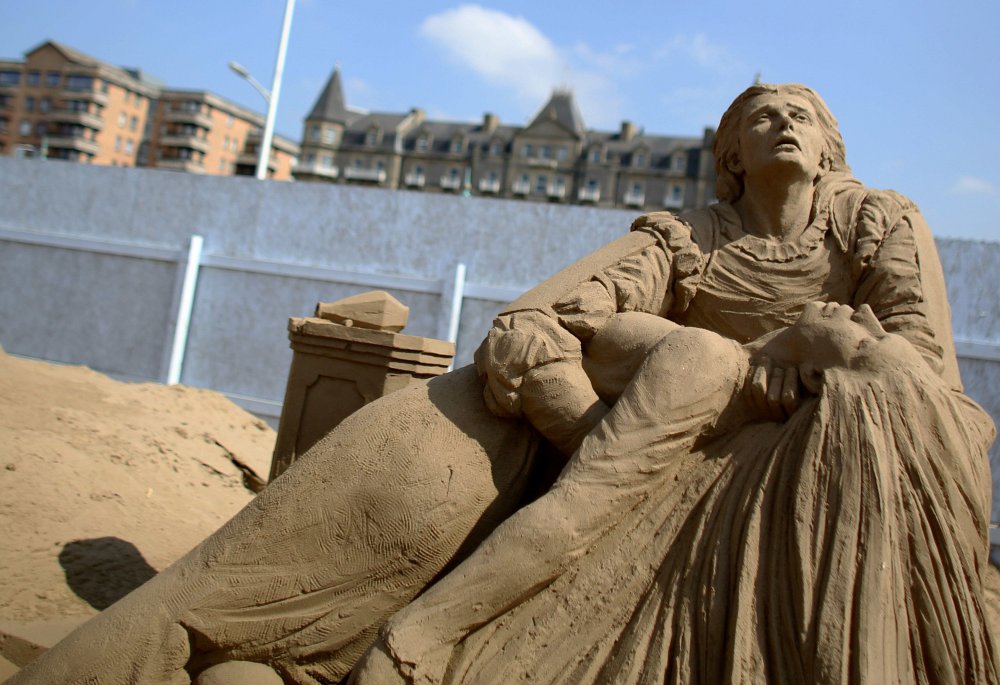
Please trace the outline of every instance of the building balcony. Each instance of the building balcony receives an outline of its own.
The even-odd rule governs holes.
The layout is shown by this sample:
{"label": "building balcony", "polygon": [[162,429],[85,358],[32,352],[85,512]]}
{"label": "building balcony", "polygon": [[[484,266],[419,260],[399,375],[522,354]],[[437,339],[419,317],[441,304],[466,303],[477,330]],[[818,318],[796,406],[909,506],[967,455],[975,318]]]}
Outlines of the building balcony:
{"label": "building balcony", "polygon": [[500,181],[496,178],[491,179],[485,178],[480,180],[478,186],[480,192],[487,193],[498,194],[500,189]]}
{"label": "building balcony", "polygon": [[213,123],[210,115],[200,111],[191,111],[180,109],[168,109],[163,115],[164,122],[183,123],[188,123],[198,126],[207,130],[211,130]]}
{"label": "building balcony", "polygon": [[518,195],[527,195],[530,191],[531,187],[530,182],[517,180],[513,183],[511,190],[513,194]]}
{"label": "building balcony", "polygon": [[384,182],[386,178],[386,173],[384,169],[370,168],[346,167],[344,170],[344,179],[380,183]]}
{"label": "building balcony", "polygon": [[559,184],[550,184],[546,190],[546,195],[551,199],[556,199],[560,200],[565,198],[566,193],[566,189],[565,185]]}
{"label": "building balcony", "polygon": [[48,116],[49,120],[60,123],[73,124],[81,125],[94,130],[102,130],[104,126],[104,119],[99,115],[86,111],[63,109],[57,109],[51,111]]}
{"label": "building balcony", "polygon": [[156,168],[166,169],[191,173],[205,174],[205,169],[202,163],[190,159],[170,158],[162,158],[155,163]]}
{"label": "building balcony", "polygon": [[669,194],[663,198],[663,206],[668,209],[681,209],[683,206],[683,197],[676,197],[671,194]]}
{"label": "building balcony", "polygon": [[185,134],[167,134],[160,137],[159,144],[166,147],[185,148],[196,150],[206,153],[211,151],[211,144],[206,140],[197,136]]}
{"label": "building balcony", "polygon": [[63,88],[60,93],[60,97],[65,100],[76,100],[94,102],[102,106],[106,106],[108,102],[108,95],[102,91],[91,88],[81,89],[69,89]]}
{"label": "building balcony", "polygon": [[97,143],[79,136],[61,135],[49,135],[45,137],[45,142],[49,149],[66,149],[75,150],[92,155],[96,155],[99,151],[99,147]]}
{"label": "building balcony", "polygon": [[421,173],[415,173],[411,172],[406,174],[404,178],[404,184],[409,187],[424,187],[426,182],[425,175]]}
{"label": "building balcony", "polygon": [[599,202],[601,193],[599,188],[579,188],[577,195],[578,202],[591,202],[595,203]]}
{"label": "building balcony", "polygon": [[534,168],[555,169],[558,165],[557,160],[553,159],[530,158],[526,160],[528,165]]}
{"label": "building balcony", "polygon": [[[236,163],[240,166],[248,166],[256,169],[259,159],[259,152],[255,150],[241,152],[237,157]],[[275,172],[277,169],[277,164],[273,147],[272,152],[268,157],[268,168],[269,172]]]}
{"label": "building balcony", "polygon": [[625,192],[623,199],[623,204],[627,206],[642,207],[645,203],[645,194],[632,192]]}
{"label": "building balcony", "polygon": [[445,175],[440,177],[440,188],[447,190],[452,190],[456,191],[460,189],[462,184],[462,179],[458,176],[449,176]]}
{"label": "building balcony", "polygon": [[300,162],[293,168],[293,173],[297,176],[316,176],[331,179],[335,179],[339,177],[340,171],[337,166],[324,166],[315,162],[310,163]]}

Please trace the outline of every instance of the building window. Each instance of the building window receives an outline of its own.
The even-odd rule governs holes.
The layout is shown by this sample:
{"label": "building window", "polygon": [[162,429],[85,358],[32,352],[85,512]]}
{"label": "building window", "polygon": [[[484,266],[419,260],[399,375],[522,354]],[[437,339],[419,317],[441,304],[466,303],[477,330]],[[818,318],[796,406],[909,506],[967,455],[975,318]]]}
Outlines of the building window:
{"label": "building window", "polygon": [[461,139],[456,139],[451,142],[451,153],[456,154],[461,154],[463,149],[463,143]]}
{"label": "building window", "polygon": [[28,112],[33,112],[35,107],[35,97],[28,96],[25,101],[25,110]]}
{"label": "building window", "polygon": [[321,127],[315,124],[310,127],[310,139],[313,141],[319,141],[321,137]]}
{"label": "building window", "polygon": [[634,167],[646,167],[646,155],[643,153],[637,153],[634,159]]}
{"label": "building window", "polygon": [[686,163],[686,157],[683,153],[679,153],[672,156],[671,161],[671,168],[675,171],[684,171]]}
{"label": "building window", "polygon": [[535,187],[536,193],[545,194],[547,189],[547,177],[544,175],[539,175],[536,180],[536,185]]}
{"label": "building window", "polygon": [[19,128],[19,132],[22,137],[30,136],[32,128],[31,122],[25,119],[20,122]]}
{"label": "building window", "polygon": [[587,179],[587,186],[588,190],[593,191],[597,189],[598,185],[597,179],[592,178]]}
{"label": "building window", "polygon": [[371,129],[367,132],[365,140],[365,144],[369,146],[373,146],[377,144],[378,140],[378,135],[379,133],[377,129]]}
{"label": "building window", "polygon": [[632,184],[632,188],[631,192],[633,196],[638,196],[643,194],[643,186],[641,182],[636,182]]}
{"label": "building window", "polygon": [[551,159],[551,147],[548,145],[541,145],[539,149],[539,157],[544,160]]}
{"label": "building window", "polygon": [[41,113],[48,113],[51,109],[51,99],[47,97],[42,97],[39,103]]}
{"label": "building window", "polygon": [[503,147],[500,142],[494,141],[490,147],[490,154],[493,156],[500,156],[503,151]]}
{"label": "building window", "polygon": [[336,129],[330,128],[324,128],[322,134],[322,142],[325,144],[334,144],[336,141]]}
{"label": "building window", "polygon": [[39,85],[40,81],[40,71],[30,71],[27,75],[27,85],[31,86],[35,86]]}
{"label": "building window", "polygon": [[[70,90],[88,90],[92,88],[93,80],[91,77],[82,75],[69,75],[66,79],[66,88]],[[128,98],[128,91],[126,91],[126,103]],[[50,73],[50,80],[52,75]]]}
{"label": "building window", "polygon": [[136,131],[138,122],[136,116],[132,116],[130,120],[129,125],[130,130],[135,131]]}
{"label": "building window", "polygon": [[133,142],[130,138],[125,141],[125,152],[130,155],[133,151]]}
{"label": "building window", "polygon": [[333,164],[333,155],[328,154],[321,157],[321,166],[324,168],[332,168]]}
{"label": "building window", "polygon": [[124,112],[120,112],[118,118],[118,125],[120,128],[125,126],[127,122],[127,118],[125,113]]}
{"label": "building window", "polygon": [[226,126],[231,128],[234,122],[234,118],[232,114],[227,114],[226,122]]}
{"label": "building window", "polygon": [[565,146],[558,146],[556,154],[557,160],[562,161],[566,161],[568,158],[568,148]]}
{"label": "building window", "polygon": [[[44,137],[47,133],[47,124],[44,122],[39,122],[36,125],[35,130],[37,137]],[[80,135],[75,132],[71,131],[72,135]]]}
{"label": "building window", "polygon": [[429,148],[429,138],[425,135],[420,135],[417,140],[415,146],[416,151],[421,152],[427,152]]}
{"label": "building window", "polygon": [[120,135],[115,136],[114,147],[114,151],[119,151],[121,148],[122,139]]}
{"label": "building window", "polygon": [[16,71],[0,71],[0,86],[16,86],[20,84],[20,72]]}
{"label": "building window", "polygon": [[530,144],[525,144],[522,149],[522,156],[526,158],[531,158],[534,153],[533,146]]}
{"label": "building window", "polygon": [[61,76],[59,72],[51,71],[47,73],[46,85],[50,87],[56,87],[60,86]]}

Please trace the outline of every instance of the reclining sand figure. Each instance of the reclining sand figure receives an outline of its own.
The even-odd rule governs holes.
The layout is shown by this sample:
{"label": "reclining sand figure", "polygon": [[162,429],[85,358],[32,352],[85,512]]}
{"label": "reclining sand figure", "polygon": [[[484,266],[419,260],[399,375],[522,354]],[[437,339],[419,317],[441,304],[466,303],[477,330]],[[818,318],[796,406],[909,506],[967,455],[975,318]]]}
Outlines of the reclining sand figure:
{"label": "reclining sand figure", "polygon": [[[395,678],[493,683],[500,677],[538,682],[950,682],[998,682],[983,615],[980,577],[987,555],[989,419],[961,393],[941,270],[929,231],[913,204],[893,193],[867,189],[850,175],[836,122],[816,93],[800,86],[754,86],[737,98],[720,122],[715,149],[719,204],[678,217],[664,212],[642,217],[633,231],[540,285],[503,311],[477,355],[477,365],[385,397],[351,416],[225,526],[177,563],[88,623],[18,675],[14,683],[185,683],[223,662],[265,663],[289,683],[334,683],[349,673],[386,621],[435,581],[461,588],[469,566],[454,566],[523,504],[547,458],[558,466],[575,453],[566,474],[593,475],[598,489],[616,485],[617,465],[656,464],[626,488],[613,516],[567,520],[585,543],[547,565],[539,588],[511,578],[512,604],[490,600],[477,609],[479,590],[451,597],[455,622],[429,623],[420,612],[441,598],[435,589],[391,622],[366,665]],[[756,355],[746,385],[756,421],[726,420],[697,439],[735,379],[730,352],[719,355],[724,368],[661,361],[679,386],[709,390],[704,411],[663,445],[648,436],[610,433],[627,409],[614,401],[663,336],[701,337],[700,328],[726,339],[723,350],[749,344]],[[889,365],[876,373],[831,369],[818,384],[807,368],[764,354],[770,336],[795,323],[811,301],[869,308],[884,330],[898,336],[910,368]],[[554,520],[539,533],[558,542],[563,521]],[[656,317],[648,326],[629,325],[632,316]],[[590,454],[616,457],[581,462],[582,444]],[[563,457],[542,450],[555,444]]]}
{"label": "reclining sand figure", "polygon": [[[902,682],[974,677],[969,682],[994,682],[996,672],[980,604],[947,627],[891,578],[910,553],[946,554],[951,550],[923,549],[913,511],[878,512],[878,508],[914,506],[892,501],[898,487],[911,496],[954,495],[895,469],[949,468],[932,460],[952,456],[933,447],[935,430],[954,430],[955,415],[924,412],[926,436],[908,436],[905,448],[865,444],[867,422],[878,416],[881,430],[904,431],[909,417],[891,402],[919,390],[932,374],[919,354],[903,337],[885,332],[867,304],[857,312],[844,304],[808,304],[797,323],[764,342],[743,346],[704,329],[680,327],[647,314],[619,314],[611,328],[649,329],[648,341],[663,332],[608,415],[587,436],[551,490],[507,519],[468,559],[391,619],[350,682],[362,685],[401,683],[588,682]],[[746,423],[763,419],[748,387],[755,354],[798,371],[809,392],[823,396],[807,403],[775,442],[758,434],[758,443],[731,440]],[[855,441],[848,455],[875,473],[837,473],[850,480],[861,515],[824,495],[838,494],[841,484],[811,492],[813,483],[780,483],[790,475],[801,481],[817,478],[812,469],[843,466],[810,459],[805,449],[817,436]],[[755,518],[775,536],[768,578],[758,577],[762,567],[727,557],[729,540],[712,540],[712,535],[743,536]],[[974,567],[975,555],[957,554],[939,569],[958,585]],[[772,503],[778,511],[755,511],[752,500],[784,488],[803,499]],[[857,554],[856,544],[883,546],[857,567],[836,556]],[[927,638],[965,634],[957,654]],[[779,548],[792,541],[812,548],[811,560]],[[970,512],[957,508],[935,522],[946,526]],[[779,633],[763,636],[753,627],[769,612],[768,624]],[[652,555],[646,541],[651,528],[664,537]],[[768,472],[769,461],[786,461],[778,478]],[[776,592],[785,592],[781,607],[766,608]],[[839,581],[849,581],[857,594],[845,594]],[[677,373],[684,369],[713,369],[705,374]],[[562,609],[555,621],[543,613]],[[924,651],[922,665],[910,652]],[[839,514],[847,521],[823,521]],[[868,393],[886,393],[870,402]]]}

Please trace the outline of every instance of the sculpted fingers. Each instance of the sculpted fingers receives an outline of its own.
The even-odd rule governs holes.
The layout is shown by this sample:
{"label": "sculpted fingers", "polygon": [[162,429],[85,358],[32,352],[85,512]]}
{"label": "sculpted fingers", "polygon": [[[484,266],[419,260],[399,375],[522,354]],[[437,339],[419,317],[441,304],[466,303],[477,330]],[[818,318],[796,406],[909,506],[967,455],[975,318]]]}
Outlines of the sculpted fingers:
{"label": "sculpted fingers", "polygon": [[784,369],[784,373],[781,393],[780,398],[782,408],[787,416],[791,416],[798,407],[800,402],[800,395],[798,374],[798,370],[794,367]]}

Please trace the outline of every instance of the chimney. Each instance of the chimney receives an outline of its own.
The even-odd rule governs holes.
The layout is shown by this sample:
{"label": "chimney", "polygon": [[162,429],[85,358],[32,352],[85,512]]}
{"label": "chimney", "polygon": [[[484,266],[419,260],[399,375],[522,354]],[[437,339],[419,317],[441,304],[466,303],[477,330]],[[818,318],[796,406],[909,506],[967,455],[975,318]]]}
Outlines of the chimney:
{"label": "chimney", "polygon": [[488,112],[484,114],[482,127],[485,133],[491,133],[495,131],[499,123],[499,118],[494,114]]}
{"label": "chimney", "polygon": [[631,141],[635,136],[637,130],[635,124],[630,121],[626,120],[621,122],[620,137],[625,142]]}

